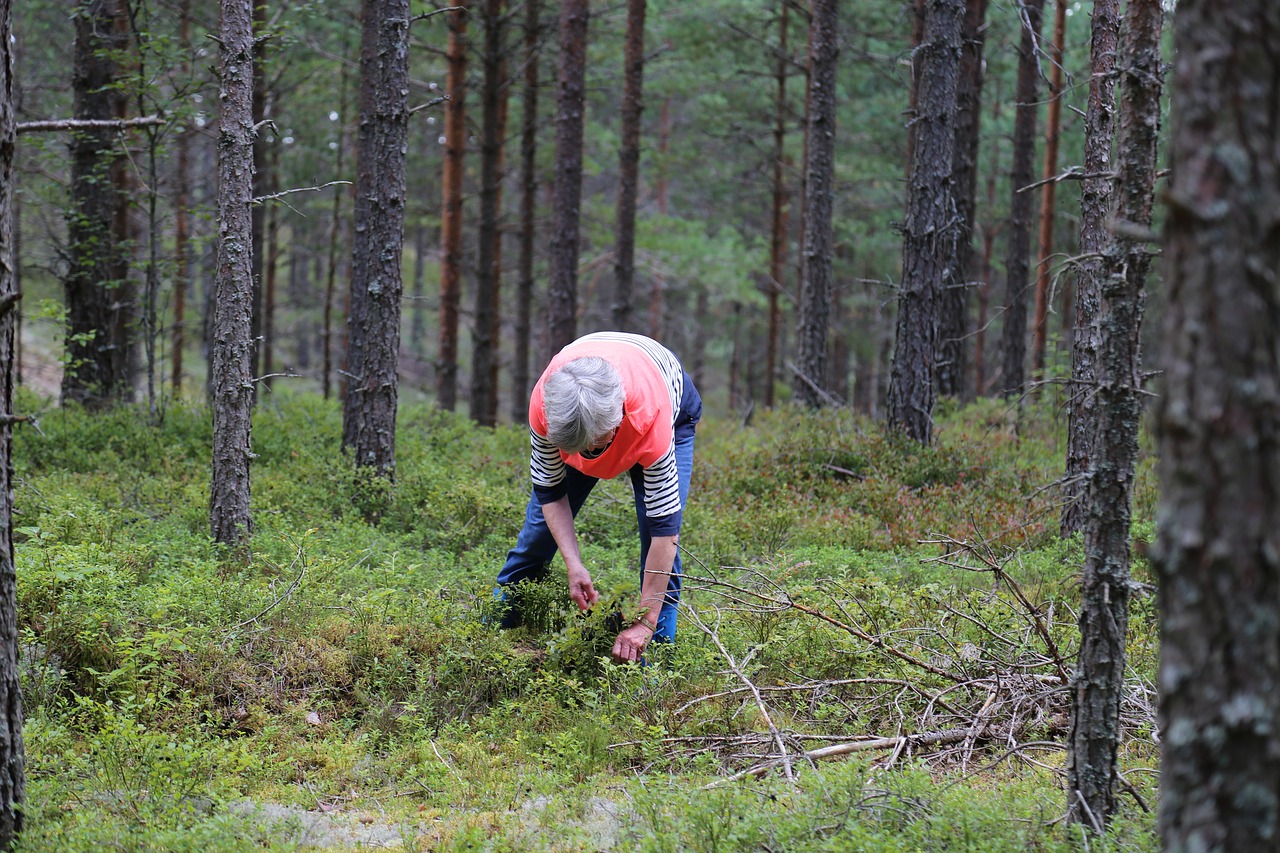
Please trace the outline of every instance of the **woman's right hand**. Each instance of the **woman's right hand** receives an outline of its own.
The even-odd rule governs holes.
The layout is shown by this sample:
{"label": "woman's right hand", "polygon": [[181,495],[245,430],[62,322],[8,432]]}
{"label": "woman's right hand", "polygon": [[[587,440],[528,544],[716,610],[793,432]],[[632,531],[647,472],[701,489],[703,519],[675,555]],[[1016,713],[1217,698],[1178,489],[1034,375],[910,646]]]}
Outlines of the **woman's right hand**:
{"label": "woman's right hand", "polygon": [[571,598],[581,610],[586,611],[596,604],[599,596],[594,587],[589,572],[583,567],[575,569],[570,569],[568,575],[569,590]]}

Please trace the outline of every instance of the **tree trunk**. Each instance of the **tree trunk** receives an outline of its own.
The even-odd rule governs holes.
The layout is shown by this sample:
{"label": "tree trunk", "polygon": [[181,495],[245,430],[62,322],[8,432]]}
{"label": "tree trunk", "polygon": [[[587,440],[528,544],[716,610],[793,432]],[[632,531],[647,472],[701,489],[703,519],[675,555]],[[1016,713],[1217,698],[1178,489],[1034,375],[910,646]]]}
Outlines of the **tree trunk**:
{"label": "tree trunk", "polygon": [[503,0],[485,0],[483,9],[484,39],[482,62],[483,67],[480,207],[478,229],[478,251],[474,319],[472,327],[472,360],[470,406],[470,417],[480,425],[493,426],[496,421],[495,403],[497,396],[495,373],[498,362],[498,313],[500,246],[500,210],[504,127],[502,108],[505,72],[503,60],[504,43]]}
{"label": "tree trunk", "polygon": [[946,280],[948,266],[954,266],[957,223],[951,188],[962,27],[965,11],[965,0],[927,0],[924,40],[920,48],[921,68],[920,94],[916,122],[916,145],[908,191],[907,217],[903,229],[903,270],[899,296],[897,331],[887,409],[889,425],[925,446],[931,441],[939,293]]}
{"label": "tree trunk", "polygon": [[939,299],[939,324],[936,373],[937,391],[941,396],[966,397],[966,349],[970,289],[978,274],[974,267],[973,234],[976,214],[977,164],[979,151],[984,37],[988,0],[967,0],[963,24],[961,57],[958,81],[952,185],[957,217],[960,221],[956,247],[956,261],[945,281]]}
{"label": "tree trunk", "polygon": [[515,338],[511,382],[511,416],[514,423],[524,423],[527,419],[530,385],[530,346],[534,284],[534,255],[537,203],[537,156],[538,96],[541,28],[541,6],[539,0],[525,0],[525,70],[522,98],[520,234],[520,246],[515,325]]}
{"label": "tree trunk", "polygon": [[[669,195],[669,184],[667,170],[667,158],[671,133],[670,98],[663,100],[659,112],[658,166],[656,170],[655,191],[655,199],[658,212],[662,217],[668,214]],[[648,336],[658,340],[663,337],[664,293],[665,282],[662,274],[653,274],[651,284],[648,315]]]}
{"label": "tree trunk", "polygon": [[617,203],[617,235],[615,269],[615,291],[612,309],[612,325],[615,330],[632,331],[634,279],[635,225],[638,190],[638,170],[640,155],[640,130],[643,105],[644,37],[646,0],[628,0],[623,93],[621,111],[621,138],[619,156],[620,187]]}
{"label": "tree trunk", "polygon": [[1038,89],[1037,51],[1044,0],[1025,0],[1022,7],[1022,24],[1017,78],[1015,123],[1013,140],[1012,195],[1010,210],[1008,252],[1006,260],[1006,297],[1002,335],[1003,369],[1002,391],[1005,397],[1020,398],[1026,388],[1026,342],[1027,296],[1033,204],[1032,194],[1027,188],[1033,180]]}
{"label": "tree trunk", "polygon": [[[186,301],[191,273],[189,250],[190,214],[190,149],[192,134],[185,124],[179,129],[175,142],[176,152],[174,264],[175,270],[171,380],[172,394],[181,396],[186,340]],[[191,55],[190,31],[190,0],[182,0],[180,7],[180,48],[183,58],[179,74],[185,76],[189,71],[189,61],[185,58]]]}
{"label": "tree trunk", "polygon": [[582,186],[585,69],[589,8],[588,0],[562,0],[559,26],[560,56],[557,119],[556,179],[554,187],[552,237],[550,241],[549,310],[550,344],[552,351],[558,351],[576,338],[577,269],[579,253],[580,202]]}
{"label": "tree trunk", "polygon": [[1276,275],[1280,262],[1275,213],[1280,209],[1280,5],[1270,0],[1237,0],[1227,3],[1182,0],[1176,9],[1172,172],[1165,251],[1169,300],[1160,336],[1169,349],[1157,414],[1162,505],[1157,557],[1162,644],[1160,666],[1161,788],[1160,837],[1167,852],[1273,850],[1280,827],[1280,520],[1280,295]]}
{"label": "tree trunk", "polygon": [[1101,291],[1096,421],[1093,430],[1099,460],[1088,485],[1082,601],[1079,616],[1081,644],[1075,676],[1068,751],[1068,808],[1073,822],[1103,827],[1116,812],[1115,779],[1125,667],[1125,633],[1128,619],[1131,503],[1142,408],[1140,336],[1150,252],[1132,233],[1134,229],[1150,229],[1156,170],[1162,72],[1160,56],[1161,0],[1130,0],[1125,25],[1123,104],[1118,150],[1115,221],[1128,227],[1116,230],[1107,247]]}
{"label": "tree trunk", "polygon": [[213,381],[213,433],[210,525],[214,541],[247,554],[252,527],[250,505],[251,413],[253,404],[251,319],[253,302],[251,205],[253,196],[253,34],[251,9],[241,0],[222,0],[219,131],[218,266],[214,304],[214,324],[210,356]]}
{"label": "tree trunk", "polygon": [[17,614],[16,567],[12,534],[14,505],[12,447],[15,350],[20,292],[17,287],[14,216],[14,163],[16,132],[16,106],[14,96],[14,66],[10,0],[0,0],[0,711],[4,715],[0,723],[0,849],[9,849],[23,830],[23,805],[25,801],[25,767],[23,736],[23,709],[19,670],[19,634]]}
{"label": "tree trunk", "polygon": [[351,450],[357,467],[373,469],[380,477],[394,478],[401,307],[403,288],[401,265],[404,233],[409,76],[408,63],[409,0],[364,0],[361,57],[360,108],[354,239],[351,287],[350,342],[348,350],[349,382],[344,404],[342,448]]}
{"label": "tree trunk", "polygon": [[[269,151],[271,128],[265,123],[271,119],[272,109],[266,68],[267,52],[267,0],[252,0],[253,11],[254,43],[253,122],[257,129],[254,139],[254,197],[268,196],[272,182]],[[264,304],[264,275],[267,247],[266,232],[267,206],[257,203],[251,210],[253,257],[252,266],[253,306],[251,329],[253,345],[250,370],[254,377],[263,375]],[[256,403],[257,390],[256,383],[252,394]]]}
{"label": "tree trunk", "polygon": [[795,399],[815,409],[828,402],[827,343],[832,288],[833,223],[833,201],[835,182],[836,66],[839,44],[837,25],[838,0],[814,0],[811,6],[809,45],[809,108],[807,118],[807,167],[804,201],[804,275],[801,283],[797,329],[797,375],[793,384]]}
{"label": "tree trunk", "polygon": [[1056,175],[1061,122],[1061,110],[1063,90],[1063,55],[1065,32],[1066,0],[1055,0],[1054,36],[1047,53],[1050,66],[1050,96],[1047,109],[1043,174],[1045,182],[1041,189],[1041,207],[1036,288],[1035,315],[1033,330],[1033,371],[1038,379],[1043,377],[1046,360],[1047,324],[1048,304],[1050,296],[1050,269],[1054,247],[1054,215],[1056,192],[1056,181],[1051,179]]}
{"label": "tree trunk", "polygon": [[[264,263],[262,285],[262,321],[260,373],[264,387],[270,389],[274,372],[276,295],[280,248],[279,242],[280,220],[278,203],[270,201],[267,205],[265,229],[266,250],[264,254]],[[265,190],[267,195],[274,195],[280,191],[280,143],[273,143],[268,150],[267,163],[268,173]]]}
{"label": "tree trunk", "polygon": [[[128,397],[132,380],[129,373],[130,327],[135,297],[128,276],[129,257],[121,233],[127,202],[121,189],[122,171],[116,167],[121,155],[115,150],[117,130],[76,130],[71,141],[71,209],[68,219],[69,270],[63,284],[67,317],[65,369],[60,390],[63,402],[74,401],[96,409]],[[115,57],[128,40],[121,32],[126,13],[121,0],[87,0],[75,18],[76,37],[73,83],[76,120],[111,120],[125,117],[125,96],[116,86],[118,74]]]}
{"label": "tree trunk", "polygon": [[437,368],[437,404],[450,412],[456,408],[457,400],[459,309],[461,294],[463,193],[464,159],[467,135],[465,117],[467,58],[467,2],[457,2],[455,11],[447,13],[449,32],[447,55],[448,67],[446,85],[448,99],[444,123],[445,149],[442,180],[441,261],[440,341]]}
{"label": "tree trunk", "polygon": [[[345,194],[341,189],[335,189],[330,215],[322,326],[322,391],[324,399],[328,400],[332,397],[334,319],[336,290],[342,229],[342,200]],[[337,146],[335,161],[335,174],[341,178],[344,173],[344,163],[347,144],[347,74],[343,63],[339,79],[339,122]]]}
{"label": "tree trunk", "polygon": [[774,389],[779,354],[778,349],[782,313],[780,303],[788,243],[790,194],[786,182],[789,164],[786,159],[785,140],[787,121],[786,86],[791,59],[788,48],[789,3],[783,2],[779,15],[779,35],[775,71],[776,90],[774,108],[770,265],[767,302],[768,308],[764,389],[764,406],[771,409],[774,405]]}
{"label": "tree trunk", "polygon": [[1088,512],[1083,497],[1092,460],[1092,440],[1095,421],[1097,360],[1100,343],[1099,306],[1105,251],[1110,242],[1109,222],[1113,183],[1111,174],[1115,118],[1115,73],[1120,27],[1120,0],[1095,0],[1092,21],[1089,101],[1085,119],[1085,177],[1081,184],[1080,259],[1077,263],[1076,326],[1073,336],[1072,380],[1068,400],[1068,443],[1063,491],[1063,508],[1060,525],[1063,538],[1083,530]]}

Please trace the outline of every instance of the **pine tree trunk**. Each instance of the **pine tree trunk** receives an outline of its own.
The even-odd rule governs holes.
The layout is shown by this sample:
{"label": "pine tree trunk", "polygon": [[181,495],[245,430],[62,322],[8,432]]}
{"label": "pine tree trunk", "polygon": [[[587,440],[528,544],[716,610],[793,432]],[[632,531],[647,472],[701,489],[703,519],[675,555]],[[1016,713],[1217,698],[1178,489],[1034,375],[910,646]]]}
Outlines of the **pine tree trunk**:
{"label": "pine tree trunk", "polygon": [[1119,54],[1124,59],[1123,108],[1118,145],[1115,220],[1132,227],[1114,232],[1107,246],[1100,292],[1097,403],[1093,435],[1099,459],[1086,491],[1085,558],[1079,619],[1081,643],[1075,675],[1068,752],[1068,803],[1070,818],[1076,823],[1105,825],[1118,809],[1115,794],[1117,752],[1120,736],[1120,706],[1124,688],[1130,575],[1130,518],[1142,406],[1140,338],[1150,251],[1131,235],[1133,228],[1150,229],[1152,218],[1161,96],[1160,32],[1163,18],[1161,0],[1129,0],[1124,43]]}
{"label": "pine tree trunk", "polygon": [[211,352],[213,387],[213,438],[211,496],[211,528],[214,541],[247,554],[252,527],[250,506],[251,413],[253,404],[251,315],[253,306],[251,205],[253,196],[253,40],[252,15],[248,5],[238,0],[223,0],[220,38],[221,54],[219,130],[218,259]]}
{"label": "pine tree trunk", "polygon": [[498,313],[500,248],[500,214],[503,138],[503,90],[505,86],[503,62],[504,43],[503,0],[485,0],[483,12],[484,38],[482,58],[483,80],[481,95],[482,118],[480,207],[478,229],[478,251],[474,319],[472,327],[472,361],[470,402],[470,417],[480,425],[493,426],[496,421],[495,403],[498,394],[494,381],[498,360]]}
{"label": "pine tree trunk", "polygon": [[16,132],[15,82],[10,0],[0,0],[0,714],[4,715],[0,723],[0,849],[8,849],[23,830],[23,806],[25,802],[25,765],[23,735],[23,707],[19,671],[19,634],[17,614],[16,566],[12,534],[14,507],[12,445],[18,303],[21,295],[17,285],[14,216],[14,163]]}
{"label": "pine tree trunk", "polygon": [[[179,130],[175,141],[176,161],[174,216],[175,221],[174,252],[175,281],[174,290],[171,378],[172,393],[176,396],[181,396],[186,340],[186,304],[192,267],[189,255],[190,211],[190,158],[191,132],[187,127]],[[180,50],[184,57],[179,72],[182,76],[189,72],[189,64],[185,58],[190,55],[190,0],[180,2]]]}
{"label": "pine tree trunk", "polygon": [[1085,176],[1081,184],[1080,259],[1076,264],[1077,276],[1073,346],[1072,379],[1068,401],[1068,440],[1060,532],[1065,538],[1083,530],[1088,512],[1083,500],[1092,459],[1092,440],[1095,421],[1097,364],[1100,341],[1099,308],[1105,250],[1110,241],[1109,222],[1113,183],[1111,175],[1113,142],[1115,131],[1115,73],[1120,27],[1120,0],[1095,0],[1092,16],[1091,56],[1089,98],[1085,119]]}
{"label": "pine tree trunk", "polygon": [[538,99],[541,26],[541,6],[539,0],[525,0],[525,70],[522,97],[520,236],[519,266],[515,318],[515,339],[511,383],[511,416],[514,423],[524,423],[527,419],[530,384],[530,352],[534,282],[534,254],[537,199],[537,156]]}
{"label": "pine tree trunk", "polygon": [[1018,68],[1011,182],[1013,189],[1010,210],[1008,253],[1006,259],[1006,295],[1002,335],[1003,371],[1002,390],[1005,397],[1020,398],[1026,388],[1026,328],[1027,322],[1030,251],[1030,233],[1032,226],[1033,200],[1031,191],[1024,191],[1033,181],[1038,90],[1038,68],[1036,47],[1039,37],[1044,0],[1025,0],[1022,6],[1023,13]]}
{"label": "pine tree trunk", "polygon": [[1057,181],[1052,180],[1057,171],[1063,89],[1063,55],[1065,31],[1066,0],[1055,0],[1054,39],[1048,47],[1048,61],[1050,68],[1050,95],[1047,108],[1043,172],[1044,184],[1041,190],[1041,204],[1035,309],[1032,352],[1033,370],[1038,379],[1043,377],[1046,359],[1048,302],[1050,297],[1050,268],[1054,247],[1054,216]]}
{"label": "pine tree trunk", "polygon": [[445,150],[442,181],[441,269],[440,336],[437,370],[437,403],[441,408],[452,411],[457,403],[459,312],[461,288],[463,196],[464,159],[467,135],[465,117],[467,58],[467,2],[454,3],[458,8],[447,15],[449,30],[447,59],[448,67],[446,86],[449,99],[445,112]]}
{"label": "pine tree trunk", "polygon": [[[268,202],[267,207],[265,229],[266,250],[264,254],[264,263],[262,287],[262,323],[260,373],[264,387],[271,389],[275,355],[275,325],[276,295],[280,248],[279,242],[280,220],[279,209],[276,202]],[[266,194],[271,195],[280,192],[279,169],[280,144],[271,144],[267,157],[268,171]]]}
{"label": "pine tree trunk", "polygon": [[827,344],[832,287],[833,224],[832,217],[835,174],[836,66],[839,44],[837,26],[838,0],[814,0],[811,9],[809,44],[809,109],[807,117],[807,166],[804,201],[805,236],[803,246],[804,262],[798,310],[796,376],[793,386],[795,398],[810,407],[820,407],[828,403]]}
{"label": "pine tree trunk", "polygon": [[549,325],[551,350],[558,351],[576,338],[577,288],[581,191],[582,187],[586,47],[589,15],[589,0],[562,0],[559,29],[560,39],[560,58],[557,107],[557,139],[552,231],[550,246]]}
{"label": "pine tree trunk", "polygon": [[[330,216],[328,236],[328,255],[326,268],[322,326],[322,391],[324,399],[329,400],[332,395],[333,362],[334,348],[333,344],[335,304],[342,226],[342,200],[345,193],[339,189],[334,192]],[[347,111],[348,101],[346,65],[342,65],[339,81],[339,113],[338,146],[335,159],[335,174],[342,176],[347,145]]]}
{"label": "pine tree trunk", "polygon": [[1280,206],[1280,6],[1272,0],[1237,0],[1227,3],[1182,0],[1174,13],[1175,53],[1171,186],[1164,193],[1169,206],[1165,251],[1168,302],[1160,338],[1169,349],[1157,413],[1162,507],[1157,556],[1161,624],[1160,721],[1162,735],[1160,831],[1163,849],[1171,852],[1271,850],[1280,831],[1280,512],[1280,291],[1276,276],[1280,260],[1275,218]]}
{"label": "pine tree trunk", "polygon": [[619,156],[620,187],[617,203],[617,235],[615,269],[615,290],[612,311],[612,326],[615,330],[632,331],[634,278],[635,226],[638,191],[638,170],[640,155],[640,131],[643,106],[644,38],[646,0],[628,0],[623,93],[621,111],[621,138]]}
{"label": "pine tree trunk", "polygon": [[[267,24],[267,0],[253,0],[254,53],[253,120],[258,129],[254,141],[254,197],[269,195],[272,182],[269,150],[272,144],[270,137],[274,130],[264,123],[270,120],[271,108],[266,65],[268,40],[266,36]],[[268,211],[266,205],[258,204],[252,207],[253,283],[253,310],[251,323],[253,344],[251,372],[254,377],[263,375],[266,371],[263,367],[264,309],[264,291],[267,243],[266,235]],[[257,388],[255,382],[254,397],[256,403]]]}
{"label": "pine tree trunk", "polygon": [[[123,170],[117,168],[116,130],[76,130],[71,141],[71,210],[68,217],[68,271],[63,285],[67,317],[65,369],[61,388],[61,400],[79,402],[90,408],[101,408],[129,396],[131,381],[129,359],[131,345],[129,329],[135,300],[129,277],[127,248],[121,239],[127,202],[122,188]],[[115,58],[128,41],[121,32],[126,13],[122,0],[87,0],[75,18],[76,38],[73,82],[75,119],[108,120],[124,118],[125,98],[116,86],[119,73]]]}
{"label": "pine tree trunk", "polygon": [[951,186],[962,28],[965,10],[965,0],[927,0],[924,40],[919,50],[921,74],[916,131],[903,244],[903,270],[899,293],[896,341],[888,399],[888,423],[914,441],[926,445],[931,442],[939,294],[946,280],[946,269],[955,263],[957,224]]}
{"label": "pine tree trunk", "polygon": [[787,109],[786,88],[790,58],[788,47],[789,3],[782,3],[779,15],[779,41],[777,52],[775,76],[776,88],[774,111],[770,264],[767,304],[768,308],[764,389],[764,406],[771,409],[774,405],[774,389],[779,353],[778,347],[782,316],[780,301],[783,287],[782,281],[786,260],[789,224],[789,190],[786,183],[787,167],[785,144]]}
{"label": "pine tree trunk", "polygon": [[350,344],[348,350],[349,384],[344,402],[343,447],[352,451],[356,467],[369,468],[389,479],[394,477],[402,284],[401,268],[404,232],[409,78],[408,66],[409,0],[364,0],[361,58],[360,110],[353,259],[351,286]]}
{"label": "pine tree trunk", "polygon": [[956,261],[945,282],[939,298],[939,324],[936,373],[937,391],[940,396],[966,397],[966,342],[968,334],[969,292],[978,272],[974,267],[973,235],[976,212],[977,164],[979,151],[985,22],[988,0],[967,0],[962,33],[962,48],[958,81],[952,183],[955,207],[960,223],[956,246]]}

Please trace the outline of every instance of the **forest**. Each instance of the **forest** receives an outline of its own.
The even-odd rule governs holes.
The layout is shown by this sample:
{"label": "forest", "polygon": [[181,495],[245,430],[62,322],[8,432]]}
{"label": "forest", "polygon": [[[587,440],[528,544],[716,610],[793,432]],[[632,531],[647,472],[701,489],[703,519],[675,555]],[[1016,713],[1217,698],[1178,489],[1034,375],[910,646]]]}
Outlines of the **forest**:
{"label": "forest", "polygon": [[[704,0],[468,0],[447,6],[400,0],[78,0],[70,4],[0,1],[0,705],[0,847],[17,850],[1267,850],[1280,826],[1280,225],[1280,7],[1267,0]],[[646,335],[675,352],[703,401],[676,565],[684,564],[678,637],[629,664],[617,654],[654,559],[635,553],[642,480],[602,479],[545,582],[519,584],[520,625],[494,580],[539,498],[538,376],[577,337],[604,329]],[[577,560],[589,567],[600,601],[575,608]]]}

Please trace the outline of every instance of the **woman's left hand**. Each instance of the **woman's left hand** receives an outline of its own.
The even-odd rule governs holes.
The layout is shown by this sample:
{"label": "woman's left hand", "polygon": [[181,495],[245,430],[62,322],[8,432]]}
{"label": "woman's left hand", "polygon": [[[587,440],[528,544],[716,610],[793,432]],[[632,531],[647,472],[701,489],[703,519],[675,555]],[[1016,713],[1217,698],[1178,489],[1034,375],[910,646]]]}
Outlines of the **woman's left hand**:
{"label": "woman's left hand", "polygon": [[637,623],[618,634],[612,652],[613,660],[620,663],[629,662],[639,662],[644,651],[652,637],[654,633],[642,623]]}

